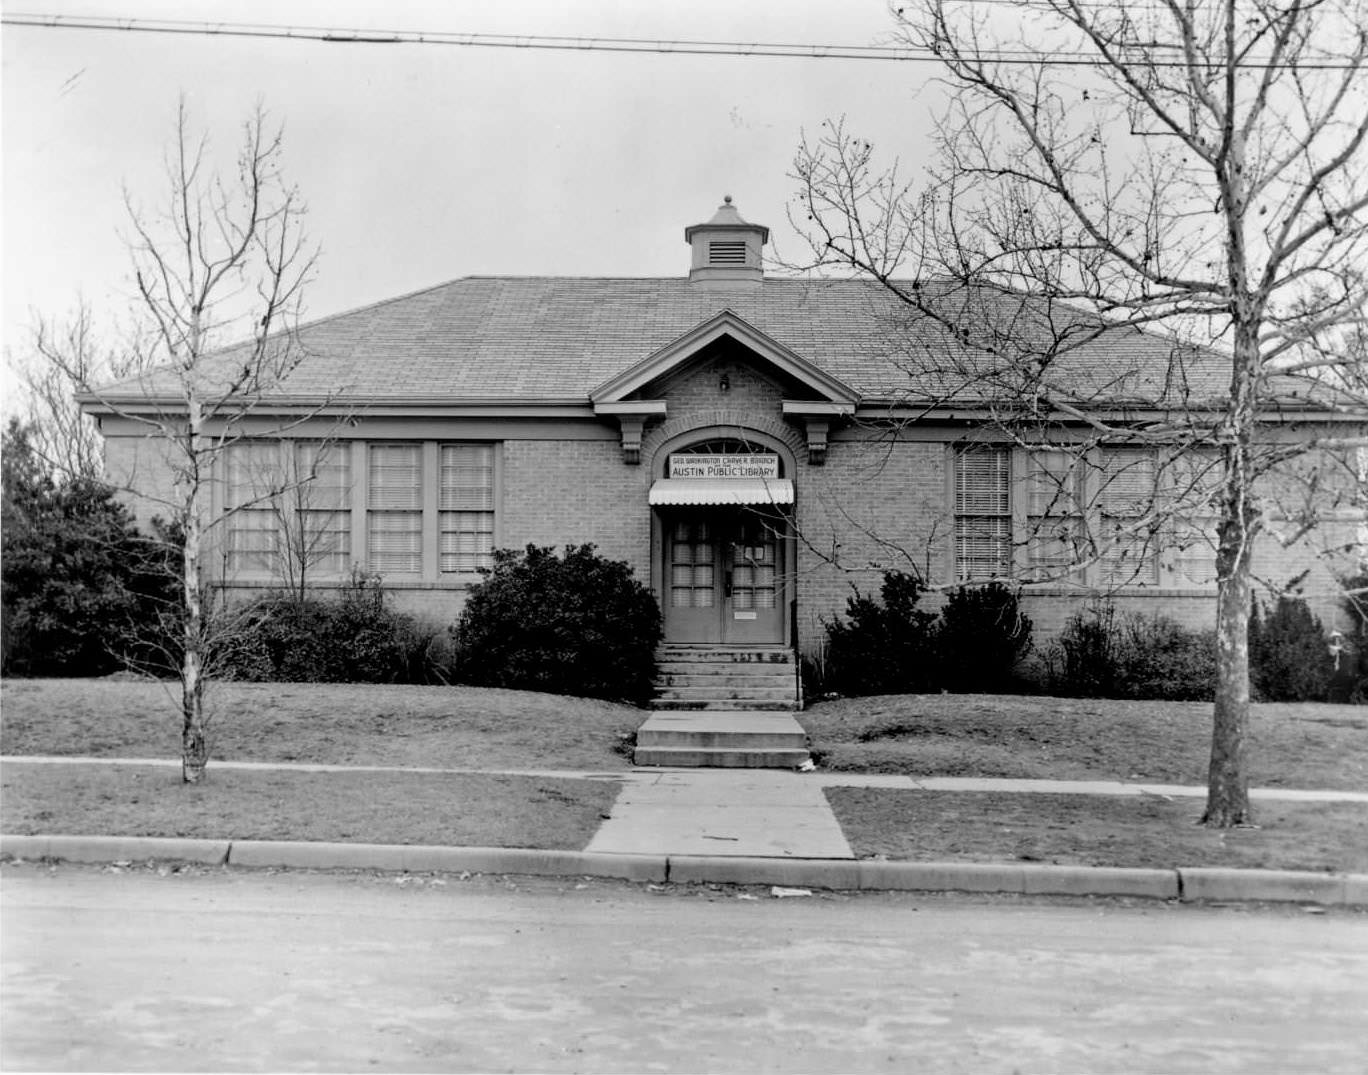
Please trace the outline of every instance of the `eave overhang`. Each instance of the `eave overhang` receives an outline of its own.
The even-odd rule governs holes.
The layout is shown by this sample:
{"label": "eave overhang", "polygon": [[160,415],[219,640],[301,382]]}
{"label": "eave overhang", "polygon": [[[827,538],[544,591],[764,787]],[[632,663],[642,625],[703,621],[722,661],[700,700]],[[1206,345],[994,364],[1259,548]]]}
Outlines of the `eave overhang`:
{"label": "eave overhang", "polygon": [[[595,418],[595,409],[583,398],[482,398],[418,397],[399,399],[392,397],[361,397],[341,393],[336,396],[273,396],[255,400],[245,399],[235,408],[219,408],[218,418],[236,415],[298,417],[302,416],[341,417],[355,415],[383,417],[457,418],[468,417],[493,418]],[[94,417],[137,415],[174,415],[187,410],[184,397],[123,394],[117,395],[82,393],[75,397],[83,412]]]}

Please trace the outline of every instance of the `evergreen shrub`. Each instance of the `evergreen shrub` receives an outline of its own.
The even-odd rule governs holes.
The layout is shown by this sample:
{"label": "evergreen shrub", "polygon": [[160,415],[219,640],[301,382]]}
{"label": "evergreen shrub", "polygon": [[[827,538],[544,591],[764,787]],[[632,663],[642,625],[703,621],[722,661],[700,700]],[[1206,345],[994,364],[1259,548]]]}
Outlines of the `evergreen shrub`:
{"label": "evergreen shrub", "polygon": [[3,619],[2,670],[6,676],[100,676],[124,667],[128,659],[156,657],[163,649],[156,638],[164,609],[175,606],[176,578],[167,559],[175,547],[141,533],[109,487],[90,479],[55,480],[34,455],[26,427],[12,419],[3,436],[3,514],[0,525],[3,536]]}
{"label": "evergreen shrub", "polygon": [[525,550],[498,550],[487,576],[470,591],[459,621],[452,629],[455,645],[455,676],[458,682],[646,704],[652,696],[656,671],[655,649],[662,635],[660,610],[654,596],[633,574],[630,564],[601,557],[591,545],[567,546],[561,556],[551,547],[527,546]]}
{"label": "evergreen shrub", "polygon": [[919,578],[897,570],[884,573],[878,598],[856,591],[847,601],[846,618],[826,621],[825,678],[821,690],[850,696],[892,693],[917,693],[937,689],[936,652],[936,615],[916,609],[925,590]]}
{"label": "evergreen shrub", "polygon": [[995,581],[982,586],[962,586],[951,592],[941,612],[936,635],[938,658],[934,678],[942,689],[959,693],[1006,693],[1018,688],[1018,666],[1031,648],[1032,620],[1020,611],[1017,593],[1001,582]]}
{"label": "evergreen shrub", "polygon": [[1252,694],[1259,700],[1281,702],[1326,701],[1328,696],[1333,664],[1327,637],[1321,624],[1302,599],[1282,596],[1270,611],[1256,602],[1251,612],[1249,632],[1250,674]]}
{"label": "evergreen shrub", "polygon": [[1337,663],[1332,658],[1331,700],[1339,702],[1368,703],[1368,572],[1361,573],[1340,580],[1343,593],[1341,606],[1350,626],[1342,641],[1342,647]]}

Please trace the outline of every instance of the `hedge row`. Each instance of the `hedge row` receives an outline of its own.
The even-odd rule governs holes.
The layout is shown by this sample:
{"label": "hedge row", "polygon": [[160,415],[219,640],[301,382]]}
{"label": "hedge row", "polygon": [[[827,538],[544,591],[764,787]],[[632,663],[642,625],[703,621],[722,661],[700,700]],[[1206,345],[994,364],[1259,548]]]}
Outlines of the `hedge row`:
{"label": "hedge row", "polygon": [[[804,664],[808,696],[972,691],[982,693],[1030,692],[1067,697],[1209,701],[1214,691],[1216,642],[1214,631],[1190,629],[1165,616],[1119,612],[1111,603],[1097,602],[1073,615],[1057,638],[1033,651],[1031,621],[1019,610],[1017,595],[1001,583],[952,591],[938,615],[917,608],[925,590],[916,577],[893,571],[884,575],[878,598],[857,592],[847,602],[846,615],[825,624],[825,646]],[[1261,701],[1364,701],[1368,692],[1368,601],[1349,599],[1346,607],[1356,628],[1347,636],[1330,637],[1302,600],[1283,596],[1270,608],[1254,605],[1249,636],[1252,696]],[[1368,589],[1348,579],[1347,591]]]}

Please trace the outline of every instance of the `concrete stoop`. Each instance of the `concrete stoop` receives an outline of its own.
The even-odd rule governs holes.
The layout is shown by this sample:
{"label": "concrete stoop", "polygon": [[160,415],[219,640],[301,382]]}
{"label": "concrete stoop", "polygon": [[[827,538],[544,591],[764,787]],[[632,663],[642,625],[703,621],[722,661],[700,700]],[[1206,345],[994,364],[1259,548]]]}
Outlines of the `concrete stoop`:
{"label": "concrete stoop", "polygon": [[800,698],[792,652],[782,647],[668,644],[661,647],[658,656],[657,695],[651,706],[658,710],[691,711],[771,711],[790,712],[800,707]]}
{"label": "concrete stoop", "polygon": [[750,711],[663,711],[652,714],[638,729],[633,761],[638,766],[799,769],[810,761],[805,732],[791,713],[769,713]]}

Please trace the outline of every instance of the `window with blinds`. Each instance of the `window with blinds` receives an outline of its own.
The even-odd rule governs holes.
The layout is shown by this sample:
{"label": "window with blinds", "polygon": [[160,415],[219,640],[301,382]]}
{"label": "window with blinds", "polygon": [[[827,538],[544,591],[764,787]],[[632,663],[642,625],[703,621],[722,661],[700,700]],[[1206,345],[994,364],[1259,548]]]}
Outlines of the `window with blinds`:
{"label": "window with blinds", "polygon": [[422,444],[373,444],[368,449],[367,549],[369,570],[382,575],[419,575],[422,570],[423,502]]}
{"label": "window with blinds", "polygon": [[1076,452],[1061,448],[1037,448],[1025,453],[1025,498],[1026,520],[1025,552],[1027,576],[1034,582],[1067,578],[1071,567],[1079,562],[1084,531],[1081,483],[1085,470]]}
{"label": "window with blinds", "polygon": [[1154,451],[1146,449],[1108,449],[1102,452],[1097,500],[1101,548],[1100,555],[1100,582],[1104,585],[1155,585],[1158,581],[1157,539],[1151,521],[1154,515],[1157,490],[1157,459]]}
{"label": "window with blinds", "polygon": [[1174,497],[1178,505],[1169,542],[1170,550],[1165,557],[1170,560],[1175,584],[1182,586],[1207,585],[1216,582],[1215,558],[1216,554],[1221,471],[1221,460],[1214,452],[1194,451],[1172,460],[1168,468]]}
{"label": "window with blinds", "polygon": [[280,524],[278,494],[286,482],[278,441],[244,440],[228,446],[226,456],[226,485],[224,501],[226,516],[226,570],[231,573],[273,573],[277,570],[283,541]]}
{"label": "window with blinds", "polygon": [[443,444],[440,449],[439,518],[440,570],[444,573],[471,573],[493,566],[494,528],[494,448],[487,444]]}
{"label": "window with blinds", "polygon": [[1010,576],[1012,555],[1011,476],[1011,452],[1009,448],[989,447],[974,447],[958,450],[955,460],[955,563],[957,577],[964,580]]}
{"label": "window with blinds", "polygon": [[347,573],[351,561],[351,446],[345,443],[297,442],[294,446],[294,486],[291,498],[295,507],[298,554],[309,571],[338,575]]}

